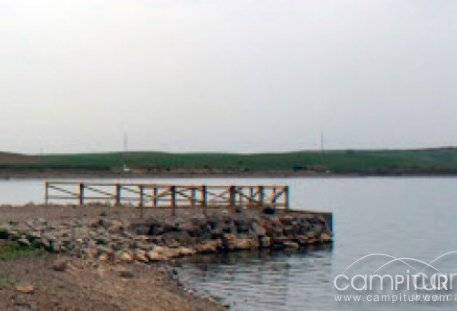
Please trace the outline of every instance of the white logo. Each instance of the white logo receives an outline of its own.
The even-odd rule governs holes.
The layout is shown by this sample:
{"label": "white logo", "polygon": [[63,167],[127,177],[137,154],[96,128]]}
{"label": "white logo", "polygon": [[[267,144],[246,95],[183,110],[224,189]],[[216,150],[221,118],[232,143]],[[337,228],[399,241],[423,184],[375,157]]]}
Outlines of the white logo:
{"label": "white logo", "polygon": [[358,259],[349,265],[345,270],[334,277],[333,284],[335,291],[335,298],[336,302],[355,303],[396,303],[400,302],[407,303],[428,303],[432,302],[443,303],[457,302],[457,294],[452,290],[457,289],[457,251],[451,251],[439,256],[431,261],[427,262],[414,258],[406,257],[397,257],[386,254],[378,253],[369,254]]}

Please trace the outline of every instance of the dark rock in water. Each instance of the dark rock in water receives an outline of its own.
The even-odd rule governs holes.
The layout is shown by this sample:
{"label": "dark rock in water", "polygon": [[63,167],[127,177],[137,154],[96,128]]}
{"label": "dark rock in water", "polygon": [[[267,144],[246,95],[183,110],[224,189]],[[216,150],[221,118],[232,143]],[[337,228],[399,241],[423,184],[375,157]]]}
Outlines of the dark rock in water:
{"label": "dark rock in water", "polygon": [[301,247],[300,246],[298,243],[291,241],[287,241],[283,242],[284,247],[297,250]]}

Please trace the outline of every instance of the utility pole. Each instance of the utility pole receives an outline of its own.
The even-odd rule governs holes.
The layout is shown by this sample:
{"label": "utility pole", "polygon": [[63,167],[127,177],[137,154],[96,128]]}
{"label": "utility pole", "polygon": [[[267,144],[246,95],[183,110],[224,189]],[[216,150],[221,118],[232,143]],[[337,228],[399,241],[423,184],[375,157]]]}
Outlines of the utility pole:
{"label": "utility pole", "polygon": [[320,138],[320,146],[321,152],[323,152],[325,148],[324,147],[324,135],[323,131],[321,131]]}
{"label": "utility pole", "polygon": [[123,169],[122,167],[123,172],[129,172],[130,170],[127,165],[126,160],[127,155],[128,151],[128,133],[126,132],[124,132],[123,143],[124,147],[124,151],[122,154]]}
{"label": "utility pole", "polygon": [[126,132],[124,132],[124,151],[125,153],[128,152],[128,133]]}

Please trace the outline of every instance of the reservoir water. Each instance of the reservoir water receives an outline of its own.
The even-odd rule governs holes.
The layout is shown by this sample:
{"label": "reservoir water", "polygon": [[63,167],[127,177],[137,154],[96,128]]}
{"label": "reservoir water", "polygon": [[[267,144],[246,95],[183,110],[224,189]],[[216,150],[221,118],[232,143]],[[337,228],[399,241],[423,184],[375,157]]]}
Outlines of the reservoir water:
{"label": "reservoir water", "polygon": [[[185,285],[198,291],[220,297],[221,301],[232,306],[233,310],[379,310],[439,310],[455,308],[447,306],[412,304],[384,304],[370,305],[337,303],[334,298],[333,277],[359,258],[370,253],[383,253],[398,257],[412,257],[429,262],[437,256],[457,249],[457,227],[455,223],[457,216],[457,178],[390,178],[370,177],[366,178],[307,178],[261,179],[212,178],[182,179],[141,179],[142,182],[210,184],[288,184],[291,188],[291,207],[299,209],[330,211],[334,213],[335,242],[332,247],[307,249],[299,253],[239,253],[223,256],[204,256],[184,260],[180,263],[179,278]],[[0,181],[0,203],[22,204],[32,201],[39,203],[43,201],[44,181],[39,179],[15,179]]]}

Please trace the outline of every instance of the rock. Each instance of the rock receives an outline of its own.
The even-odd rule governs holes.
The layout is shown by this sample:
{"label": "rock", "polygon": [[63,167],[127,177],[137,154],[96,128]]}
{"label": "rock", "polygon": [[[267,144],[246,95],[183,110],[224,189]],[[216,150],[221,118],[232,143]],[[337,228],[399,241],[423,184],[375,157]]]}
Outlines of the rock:
{"label": "rock", "polygon": [[100,254],[106,253],[107,254],[112,254],[113,252],[113,251],[110,247],[103,245],[97,245],[96,250],[97,248],[97,253]]}
{"label": "rock", "polygon": [[238,250],[247,250],[251,249],[251,240],[247,238],[243,239],[237,239],[235,242],[235,249]]}
{"label": "rock", "polygon": [[47,250],[50,250],[51,246],[51,244],[49,240],[45,238],[41,238],[40,240],[40,244]]}
{"label": "rock", "polygon": [[33,222],[31,221],[26,221],[25,224],[30,229],[34,231],[38,230],[37,229],[37,228]]}
{"label": "rock", "polygon": [[258,236],[262,236],[266,235],[266,231],[263,227],[258,221],[254,220],[252,220],[250,226],[250,234],[253,235]]}
{"label": "rock", "polygon": [[123,278],[133,279],[135,275],[134,275],[133,271],[130,270],[123,267],[121,268],[119,268],[117,272],[118,272],[119,276]]}
{"label": "rock", "polygon": [[178,250],[180,256],[188,256],[192,255],[196,253],[196,250],[192,249],[193,248],[183,247],[179,247]]}
{"label": "rock", "polygon": [[259,249],[259,239],[257,238],[251,238],[250,241],[250,246],[251,250]]}
{"label": "rock", "polygon": [[320,237],[321,241],[325,243],[332,242],[333,240],[331,235],[327,233],[322,233]]}
{"label": "rock", "polygon": [[110,256],[106,253],[102,254],[100,254],[97,258],[98,261],[105,262],[109,260]]}
{"label": "rock", "polygon": [[[303,245],[332,242],[332,236],[324,219],[320,216],[297,213],[278,213],[274,215],[266,215],[256,216],[252,213],[234,214],[221,212],[220,214],[190,218],[179,217],[167,222],[161,219],[137,220],[132,221],[124,219],[105,217],[99,217],[91,221],[84,217],[80,221],[69,220],[44,224],[44,220],[34,220],[28,223],[20,222],[12,229],[12,225],[8,225],[0,234],[22,245],[30,246],[38,244],[50,251],[83,258],[120,263],[159,261],[182,256],[190,256],[196,253],[216,253],[222,250],[228,251],[245,250],[270,247],[296,249]],[[53,269],[57,271],[67,271],[66,262],[56,262]]]}
{"label": "rock", "polygon": [[51,244],[50,247],[50,251],[55,253],[59,253],[61,249],[61,242],[59,240],[55,239],[56,240],[52,240],[50,244]]}
{"label": "rock", "polygon": [[16,231],[12,230],[11,229],[8,233],[9,238],[13,240],[17,240],[19,237],[19,233]]}
{"label": "rock", "polygon": [[296,239],[301,246],[304,246],[309,244],[310,239],[306,236],[300,236],[296,237]]}
{"label": "rock", "polygon": [[246,220],[242,219],[236,219],[234,222],[234,223],[236,227],[236,231],[239,233],[248,233],[250,230],[250,226]]}
{"label": "rock", "polygon": [[15,290],[21,293],[26,294],[32,294],[36,291],[36,287],[30,284],[19,284],[15,286]]}
{"label": "rock", "polygon": [[91,220],[87,225],[88,227],[95,228],[101,226],[103,224],[103,220],[101,219],[93,219],[95,220]]}
{"label": "rock", "polygon": [[298,243],[291,241],[287,241],[283,242],[284,247],[291,249],[293,249],[297,250],[301,247],[300,246]]}
{"label": "rock", "polygon": [[134,224],[130,225],[129,230],[130,230],[136,234],[139,235],[148,235],[150,231],[150,226],[146,224],[141,223],[139,224]]}
{"label": "rock", "polygon": [[152,261],[162,261],[170,259],[166,257],[160,253],[155,250],[150,250],[152,251],[147,252],[147,257]]}
{"label": "rock", "polygon": [[196,251],[199,253],[216,253],[221,246],[222,245],[222,241],[220,240],[214,240],[216,241],[211,241],[205,242],[201,244],[196,247]]}
{"label": "rock", "polygon": [[53,270],[60,272],[66,271],[69,267],[69,260],[65,259],[59,259],[55,261],[52,266]]}
{"label": "rock", "polygon": [[109,225],[107,229],[108,229],[108,232],[113,233],[118,233],[122,231],[123,231],[123,223],[121,221],[113,220],[112,220]]}
{"label": "rock", "polygon": [[17,243],[22,246],[30,247],[31,245],[31,244],[29,240],[25,238],[21,238],[17,240]]}
{"label": "rock", "polygon": [[259,248],[269,248],[271,245],[271,238],[267,236],[262,236],[264,237],[259,237]]}
{"label": "rock", "polygon": [[28,235],[28,239],[31,241],[39,240],[41,238],[41,234],[38,232],[30,232]]}
{"label": "rock", "polygon": [[164,247],[161,253],[164,256],[168,258],[181,257],[180,248],[170,248]]}
{"label": "rock", "polygon": [[147,252],[141,249],[136,249],[134,253],[134,256],[135,260],[146,263],[147,262],[149,261],[147,254]]}
{"label": "rock", "polygon": [[133,257],[131,253],[128,251],[124,251],[126,250],[122,251],[117,255],[117,259],[121,260],[120,261],[128,263],[133,261]]}

